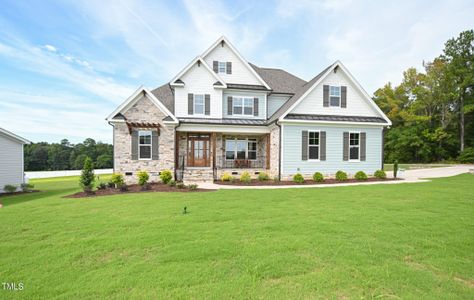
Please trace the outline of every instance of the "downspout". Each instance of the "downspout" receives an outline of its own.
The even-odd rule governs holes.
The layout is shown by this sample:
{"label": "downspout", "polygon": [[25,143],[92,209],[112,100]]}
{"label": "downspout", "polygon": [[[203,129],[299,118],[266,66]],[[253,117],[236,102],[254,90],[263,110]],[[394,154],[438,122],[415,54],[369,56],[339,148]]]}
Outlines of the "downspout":
{"label": "downspout", "polygon": [[280,182],[281,180],[281,169],[282,151],[282,147],[281,143],[282,139],[281,130],[281,126],[282,125],[278,124],[278,120],[276,120],[275,123],[276,127],[277,125],[279,129],[279,151],[278,168],[278,178]]}

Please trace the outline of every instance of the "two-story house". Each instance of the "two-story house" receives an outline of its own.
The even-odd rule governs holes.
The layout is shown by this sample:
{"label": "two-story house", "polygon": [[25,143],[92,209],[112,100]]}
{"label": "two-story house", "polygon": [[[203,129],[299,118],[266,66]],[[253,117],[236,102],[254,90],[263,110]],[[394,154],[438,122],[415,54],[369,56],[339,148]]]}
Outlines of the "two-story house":
{"label": "two-story house", "polygon": [[220,177],[224,171],[239,176],[244,170],[255,176],[260,172],[266,172],[272,177],[287,179],[297,173],[310,176],[317,171],[330,176],[340,169],[352,174],[360,170],[370,173],[383,167],[383,128],[392,124],[340,61],[335,62],[308,82],[280,69],[261,68],[246,61],[225,37],[221,37],[208,49],[189,64],[169,82],[153,90],[141,87],[113,112],[108,116],[107,120],[114,128],[114,171],[125,174],[128,182],[135,181],[137,171],[148,170],[153,180],[158,180],[159,172],[165,169],[173,170],[177,179],[188,181],[212,180]]}

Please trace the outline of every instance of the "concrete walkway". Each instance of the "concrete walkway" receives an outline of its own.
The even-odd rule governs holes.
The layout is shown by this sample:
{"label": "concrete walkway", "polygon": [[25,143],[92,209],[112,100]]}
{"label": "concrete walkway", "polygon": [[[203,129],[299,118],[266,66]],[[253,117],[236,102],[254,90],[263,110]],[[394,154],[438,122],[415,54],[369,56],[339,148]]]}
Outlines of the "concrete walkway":
{"label": "concrete walkway", "polygon": [[[364,182],[350,183],[311,185],[299,185],[277,186],[235,186],[214,184],[210,182],[200,183],[198,187],[206,189],[270,189],[293,188],[325,188],[343,186],[365,185],[382,184],[395,184],[408,183],[427,182],[431,178],[435,178],[448,177],[470,172],[472,170],[474,173],[474,165],[454,165],[451,167],[446,167],[422,169],[408,170],[401,172],[398,177],[405,179],[403,180],[380,182]],[[392,177],[393,171],[387,171],[387,176]]]}

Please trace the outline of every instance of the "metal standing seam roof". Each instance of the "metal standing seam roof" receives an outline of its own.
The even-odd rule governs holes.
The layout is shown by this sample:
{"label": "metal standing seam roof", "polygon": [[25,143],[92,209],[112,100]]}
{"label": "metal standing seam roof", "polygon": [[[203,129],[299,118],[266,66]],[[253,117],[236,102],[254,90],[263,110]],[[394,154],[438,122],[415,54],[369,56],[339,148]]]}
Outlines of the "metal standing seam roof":
{"label": "metal standing seam roof", "polygon": [[304,120],[323,121],[327,121],[350,122],[356,122],[377,123],[388,123],[385,119],[379,117],[363,116],[352,116],[330,115],[304,114],[288,114],[284,119],[297,120]]}
{"label": "metal standing seam roof", "polygon": [[179,121],[183,123],[194,124],[202,124],[225,125],[240,125],[257,126],[266,125],[266,120],[260,119],[239,119],[227,118],[219,119],[213,118],[215,119],[205,118],[178,118]]}

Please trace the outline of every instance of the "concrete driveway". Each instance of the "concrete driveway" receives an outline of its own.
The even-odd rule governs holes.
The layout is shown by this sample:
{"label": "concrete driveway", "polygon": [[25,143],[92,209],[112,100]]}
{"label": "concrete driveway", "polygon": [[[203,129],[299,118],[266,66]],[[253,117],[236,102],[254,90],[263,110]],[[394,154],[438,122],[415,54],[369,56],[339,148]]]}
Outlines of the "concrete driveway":
{"label": "concrete driveway", "polygon": [[[405,180],[378,182],[369,182],[347,183],[320,185],[302,185],[280,186],[238,186],[220,185],[208,182],[198,184],[200,188],[213,189],[269,189],[292,188],[325,188],[341,186],[367,185],[378,184],[395,184],[408,183],[425,182],[429,181],[429,178],[435,178],[448,177],[470,172],[474,174],[474,165],[454,165],[450,167],[429,168],[425,169],[406,170],[400,173],[398,177]],[[393,172],[391,171],[387,171],[387,176],[392,178]]]}

